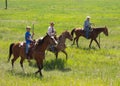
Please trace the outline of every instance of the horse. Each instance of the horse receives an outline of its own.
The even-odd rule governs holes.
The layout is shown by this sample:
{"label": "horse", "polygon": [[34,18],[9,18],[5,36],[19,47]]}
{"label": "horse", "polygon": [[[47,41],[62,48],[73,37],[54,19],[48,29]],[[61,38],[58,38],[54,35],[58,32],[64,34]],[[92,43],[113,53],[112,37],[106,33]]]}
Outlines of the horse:
{"label": "horse", "polygon": [[[35,72],[35,74],[39,73],[40,75],[41,76],[42,76],[42,72],[41,71],[43,67],[43,61],[45,57],[45,51],[47,47],[51,44],[57,44],[57,41],[53,38],[55,37],[51,37],[47,34],[42,40],[40,38],[31,49],[30,52],[30,59],[33,59],[31,58],[35,59],[36,62],[38,67],[38,71]],[[24,71],[23,62],[26,58],[27,60],[25,52],[25,45],[21,46],[20,44],[22,43],[11,43],[10,47],[9,48],[9,56],[8,61],[10,61],[11,56],[13,53],[13,59],[11,60],[12,64],[12,70],[14,67],[14,62],[19,58],[17,57],[21,57],[20,64],[23,71]]]}
{"label": "horse", "polygon": [[[100,49],[100,45],[97,40],[98,39],[96,39],[101,32],[103,32],[107,37],[108,35],[108,30],[106,26],[104,27],[92,28],[92,30],[90,32],[89,38],[87,39],[91,39],[89,46],[90,49],[91,47],[91,43],[92,45],[93,39],[97,44]],[[78,42],[80,36],[82,36],[86,38],[85,31],[82,29],[78,28],[74,28],[71,32],[72,38],[74,33],[75,33],[76,37],[74,38],[72,46],[73,44],[74,46],[75,40],[78,48],[79,47]]]}
{"label": "horse", "polygon": [[58,54],[60,51],[64,53],[66,56],[66,61],[68,57],[66,50],[65,52],[66,44],[65,46],[66,39],[70,39],[68,40],[72,41],[72,35],[69,33],[71,32],[65,31],[58,37],[57,36],[58,45],[57,46],[53,46],[52,48],[54,49],[54,52],[51,48],[52,47],[48,47],[48,49],[47,50],[55,54],[57,60],[58,56]]}

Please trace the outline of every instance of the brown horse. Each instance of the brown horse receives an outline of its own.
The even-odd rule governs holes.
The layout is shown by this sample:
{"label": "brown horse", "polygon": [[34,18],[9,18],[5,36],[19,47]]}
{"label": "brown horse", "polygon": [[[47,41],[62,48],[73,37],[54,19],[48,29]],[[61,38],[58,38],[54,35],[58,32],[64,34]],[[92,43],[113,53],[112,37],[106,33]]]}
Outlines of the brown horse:
{"label": "brown horse", "polygon": [[[41,71],[43,67],[43,60],[45,57],[45,52],[46,48],[50,45],[48,44],[57,44],[57,41],[52,37],[51,37],[47,34],[42,40],[38,40],[36,44],[31,48],[30,53],[30,58],[33,59],[31,58],[35,59],[38,67],[38,71],[36,72],[35,73],[35,74],[40,73],[40,76],[42,76],[42,72]],[[24,72],[23,63],[23,62],[26,58],[25,49],[25,45],[21,46],[20,43],[12,43],[10,46],[9,51],[9,55],[8,62],[10,60],[12,53],[13,55],[13,59],[11,60],[12,62],[12,70],[14,66],[14,62],[19,58],[17,57],[21,57],[20,64]]]}
{"label": "brown horse", "polygon": [[53,47],[54,51],[49,47],[48,50],[54,53],[56,57],[56,60],[58,58],[58,54],[60,51],[64,53],[66,56],[66,61],[68,56],[66,50],[65,52],[66,44],[65,46],[66,39],[68,39],[72,41],[72,35],[67,31],[66,31],[64,32],[57,38],[58,44],[58,45]]}
{"label": "brown horse", "polygon": [[[108,35],[108,30],[106,26],[105,27],[97,28],[92,28],[92,31],[91,31],[88,39],[91,39],[89,46],[91,48],[92,41],[94,40],[97,44],[100,49],[100,45],[97,40],[98,39],[96,39],[101,32],[103,32],[107,37]],[[75,32],[76,37],[74,38],[73,43],[74,44],[76,40],[77,47],[79,47],[78,42],[80,36],[82,36],[86,38],[85,31],[81,29],[77,28],[74,28],[71,32],[72,37]]]}

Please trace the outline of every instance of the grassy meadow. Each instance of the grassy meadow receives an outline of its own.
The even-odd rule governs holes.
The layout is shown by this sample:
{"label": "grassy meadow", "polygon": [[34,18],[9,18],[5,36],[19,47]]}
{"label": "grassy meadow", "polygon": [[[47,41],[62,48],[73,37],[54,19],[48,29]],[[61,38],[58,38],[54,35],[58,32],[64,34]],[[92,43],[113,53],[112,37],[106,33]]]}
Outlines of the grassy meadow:
{"label": "grassy meadow", "polygon": [[[120,0],[8,0],[8,8],[9,9],[5,10],[5,0],[0,0],[0,86],[120,86],[120,8]],[[100,35],[101,39],[101,48],[100,50],[94,41],[90,50],[88,47],[90,40],[86,40],[85,38],[81,37],[79,40],[79,48],[75,47],[77,45],[71,46],[72,42],[67,40],[66,44],[67,46],[66,50],[68,54],[68,60],[66,61],[64,53],[59,53],[58,60],[56,61],[54,54],[50,52],[47,53],[46,58],[44,62],[44,68],[42,71],[44,76],[40,78],[39,74],[35,77],[34,72],[38,70],[34,65],[35,61],[33,59],[33,65],[29,66],[27,60],[25,60],[24,65],[26,75],[22,70],[19,63],[20,58],[15,62],[14,71],[11,71],[12,67],[11,66],[11,62],[7,63],[9,49],[9,45],[13,42],[19,42],[24,40],[25,27],[28,25],[32,26],[34,22],[34,28],[35,34],[34,38],[36,39],[45,35],[50,22],[53,21],[55,22],[55,28],[57,32],[57,35],[59,35],[66,30],[70,31],[76,27],[83,27],[83,23],[87,15],[91,16],[91,21],[96,25],[93,27],[100,27],[107,26],[109,31],[109,37],[105,36],[102,32]]]}

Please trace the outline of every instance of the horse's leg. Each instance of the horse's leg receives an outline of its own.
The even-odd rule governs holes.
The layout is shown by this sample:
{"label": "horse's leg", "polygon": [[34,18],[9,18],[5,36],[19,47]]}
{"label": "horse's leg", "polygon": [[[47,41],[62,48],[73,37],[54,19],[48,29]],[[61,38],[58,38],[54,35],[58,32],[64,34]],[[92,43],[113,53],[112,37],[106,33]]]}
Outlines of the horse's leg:
{"label": "horse's leg", "polygon": [[20,64],[22,68],[23,72],[26,72],[24,71],[23,62],[25,59],[24,57],[21,57]]}
{"label": "horse's leg", "polygon": [[11,61],[12,63],[12,71],[14,68],[14,63],[17,59],[19,57],[15,56],[14,57]]}
{"label": "horse's leg", "polygon": [[40,70],[39,67],[40,69],[40,65],[38,61],[36,60],[37,65],[38,67],[38,71],[35,72],[36,75]]}
{"label": "horse's leg", "polygon": [[100,46],[97,40],[95,38],[94,40],[97,44],[100,49]]}
{"label": "horse's leg", "polygon": [[76,40],[77,47],[79,47],[78,43],[79,39],[79,37],[77,37]]}
{"label": "horse's leg", "polygon": [[57,61],[58,56],[58,52],[55,53],[56,59]]}
{"label": "horse's leg", "polygon": [[39,71],[41,70],[39,70],[35,72],[35,76]]}
{"label": "horse's leg", "polygon": [[74,45],[77,37],[75,37],[73,41],[73,44],[71,45]]}
{"label": "horse's leg", "polygon": [[89,46],[90,49],[91,47],[91,46],[93,39],[91,39]]}
{"label": "horse's leg", "polygon": [[43,68],[43,61],[40,66],[40,72],[39,70],[40,76],[43,76],[41,71]]}
{"label": "horse's leg", "polygon": [[[38,71],[35,72],[35,74],[40,73],[40,76],[42,76],[42,74],[41,70],[43,67],[43,63],[40,64],[40,61],[37,61]],[[42,65],[41,66],[41,64],[42,64]]]}
{"label": "horse's leg", "polygon": [[66,61],[68,57],[68,56],[65,50],[62,50],[62,51],[66,56]]}
{"label": "horse's leg", "polygon": [[76,40],[78,37],[76,36],[73,41],[73,44],[71,45],[74,45]]}

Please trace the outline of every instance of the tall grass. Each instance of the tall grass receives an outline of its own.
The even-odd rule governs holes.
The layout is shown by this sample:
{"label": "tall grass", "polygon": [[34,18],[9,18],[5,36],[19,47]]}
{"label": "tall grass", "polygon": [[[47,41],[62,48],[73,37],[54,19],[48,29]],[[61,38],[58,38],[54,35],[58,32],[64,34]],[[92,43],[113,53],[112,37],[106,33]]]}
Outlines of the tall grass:
{"label": "tall grass", "polygon": [[[60,0],[62,1],[56,0],[8,0],[8,10],[5,11],[4,0],[0,0],[0,86],[56,86],[66,86],[64,85],[71,86],[120,86],[120,57],[119,59],[120,53],[120,28],[119,24],[120,20],[120,9],[119,11],[120,5],[119,0]],[[64,53],[59,53],[58,60],[56,60],[54,55],[50,52],[47,53],[46,58],[44,62],[44,69],[42,70],[44,77],[40,77],[39,75],[35,76],[34,73],[37,69],[35,65],[35,61],[33,59],[33,65],[29,66],[26,60],[24,63],[25,70],[27,73],[25,74],[23,73],[19,63],[20,58],[15,62],[15,66],[14,71],[11,71],[11,63],[7,63],[8,53],[10,43],[15,42],[24,41],[24,37],[25,29],[26,25],[30,25],[31,27],[34,22],[35,28],[35,39],[41,37],[45,35],[50,21],[55,21],[55,28],[57,32],[57,35],[60,35],[63,31],[67,30],[71,31],[73,28],[78,27],[83,28],[83,23],[87,15],[91,16],[91,22],[95,23],[95,27],[107,26],[109,31],[109,36],[107,37],[103,34],[100,35],[101,39],[101,49],[98,49],[97,45],[93,42],[91,49],[88,48],[89,40],[81,37],[79,40],[79,48],[75,47],[77,45],[71,46],[72,42],[71,43],[68,39],[66,43],[67,47],[66,51],[67,51],[68,55],[68,60],[66,61]]]}

